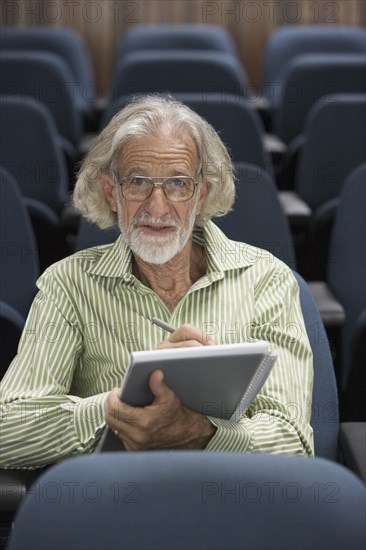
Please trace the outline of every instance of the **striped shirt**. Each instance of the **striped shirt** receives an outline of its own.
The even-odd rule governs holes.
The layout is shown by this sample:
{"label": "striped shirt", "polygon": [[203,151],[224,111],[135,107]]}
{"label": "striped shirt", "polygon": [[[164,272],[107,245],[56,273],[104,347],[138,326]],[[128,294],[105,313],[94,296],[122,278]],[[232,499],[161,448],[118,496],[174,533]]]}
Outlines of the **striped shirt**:
{"label": "striped shirt", "polygon": [[162,329],[151,324],[151,317],[156,316],[177,327],[186,322],[205,330],[217,344],[264,340],[279,351],[279,357],[267,381],[246,412],[236,421],[208,417],[218,429],[205,450],[212,451],[262,452],[313,455],[313,438],[310,423],[312,387],[313,379],[312,354],[300,308],[298,285],[290,269],[267,252],[243,243],[231,241],[210,221],[204,228],[194,231],[193,241],[205,248],[207,273],[196,281],[172,312],[151,289],[143,285],[132,273],[132,254],[121,236],[112,244],[83,250],[49,267],[38,280],[39,291],[33,303],[20,341],[18,352],[0,385],[1,429],[1,467],[36,468],[79,454],[93,452],[104,427],[104,402],[109,391],[122,383],[127,370],[131,351],[155,349],[164,337]]}

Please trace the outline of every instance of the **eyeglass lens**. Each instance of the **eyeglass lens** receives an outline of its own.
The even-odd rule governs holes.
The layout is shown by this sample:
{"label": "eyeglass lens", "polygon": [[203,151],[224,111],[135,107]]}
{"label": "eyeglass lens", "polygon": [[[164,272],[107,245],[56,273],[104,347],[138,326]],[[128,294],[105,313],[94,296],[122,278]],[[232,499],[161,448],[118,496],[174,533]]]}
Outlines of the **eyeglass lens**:
{"label": "eyeglass lens", "polygon": [[122,194],[127,200],[142,201],[146,200],[152,193],[155,186],[162,186],[166,196],[171,202],[179,202],[188,200],[194,195],[195,183],[193,179],[188,176],[163,178],[152,178],[141,176],[135,176],[133,177],[122,181]]}

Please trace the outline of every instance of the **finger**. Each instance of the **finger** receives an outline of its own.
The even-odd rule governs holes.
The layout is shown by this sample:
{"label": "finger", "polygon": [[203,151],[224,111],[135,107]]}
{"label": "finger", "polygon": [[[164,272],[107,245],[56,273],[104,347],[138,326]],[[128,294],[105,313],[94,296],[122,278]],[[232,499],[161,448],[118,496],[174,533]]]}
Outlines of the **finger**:
{"label": "finger", "polygon": [[155,398],[154,403],[156,400],[161,401],[169,399],[170,395],[173,392],[165,385],[164,381],[164,373],[160,370],[155,370],[151,375],[149,381],[149,385],[152,392]]}
{"label": "finger", "polygon": [[184,324],[168,337],[168,341],[172,343],[181,342],[183,341],[194,340],[198,342],[202,345],[207,345],[210,343],[214,343],[208,337],[206,333],[202,330],[189,324]]}
{"label": "finger", "polygon": [[156,349],[178,348],[187,347],[193,347],[202,346],[202,343],[201,343],[196,340],[189,340],[174,342],[175,343],[170,342],[168,338],[167,338],[158,345]]}
{"label": "finger", "polygon": [[109,394],[105,403],[105,419],[107,424],[114,428],[116,424],[125,423],[131,423],[131,421],[136,415],[136,407],[133,407],[122,401],[120,398],[121,388],[114,388]]}

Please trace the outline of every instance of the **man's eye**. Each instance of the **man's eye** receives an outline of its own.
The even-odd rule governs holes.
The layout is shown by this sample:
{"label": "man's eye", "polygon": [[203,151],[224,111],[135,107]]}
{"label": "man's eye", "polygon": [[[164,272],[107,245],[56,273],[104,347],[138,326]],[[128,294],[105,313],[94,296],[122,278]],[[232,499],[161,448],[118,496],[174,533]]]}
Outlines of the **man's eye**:
{"label": "man's eye", "polygon": [[134,177],[130,179],[130,184],[136,186],[143,186],[147,184],[147,182],[146,178],[142,177]]}
{"label": "man's eye", "polygon": [[183,179],[177,178],[172,178],[169,182],[171,186],[175,187],[176,188],[184,187],[185,186],[185,182]]}

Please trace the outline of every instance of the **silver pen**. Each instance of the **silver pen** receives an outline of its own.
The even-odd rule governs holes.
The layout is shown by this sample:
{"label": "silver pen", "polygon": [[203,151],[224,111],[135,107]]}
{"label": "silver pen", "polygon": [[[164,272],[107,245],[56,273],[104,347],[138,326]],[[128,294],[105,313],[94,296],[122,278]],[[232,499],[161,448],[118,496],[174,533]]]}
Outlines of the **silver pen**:
{"label": "silver pen", "polygon": [[156,317],[153,317],[151,320],[153,324],[171,333],[175,332],[176,329],[175,328],[164,321]]}

